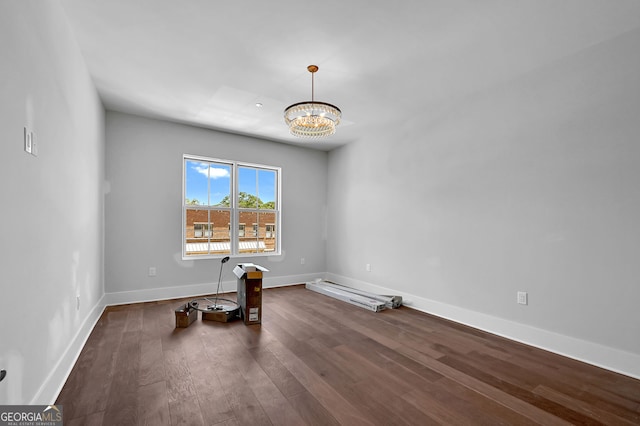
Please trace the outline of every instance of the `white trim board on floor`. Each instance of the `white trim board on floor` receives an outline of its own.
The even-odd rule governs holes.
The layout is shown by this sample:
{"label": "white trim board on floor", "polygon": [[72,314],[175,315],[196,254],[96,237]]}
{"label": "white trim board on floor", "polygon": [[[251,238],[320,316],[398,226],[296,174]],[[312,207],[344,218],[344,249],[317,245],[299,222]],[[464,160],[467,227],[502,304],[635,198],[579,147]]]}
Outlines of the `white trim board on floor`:
{"label": "white trim board on floor", "polygon": [[324,279],[365,291],[381,294],[396,294],[403,297],[403,304],[408,307],[491,333],[512,340],[548,351],[634,378],[640,379],[640,355],[549,331],[470,310],[420,297],[406,293],[331,273],[327,273]]}

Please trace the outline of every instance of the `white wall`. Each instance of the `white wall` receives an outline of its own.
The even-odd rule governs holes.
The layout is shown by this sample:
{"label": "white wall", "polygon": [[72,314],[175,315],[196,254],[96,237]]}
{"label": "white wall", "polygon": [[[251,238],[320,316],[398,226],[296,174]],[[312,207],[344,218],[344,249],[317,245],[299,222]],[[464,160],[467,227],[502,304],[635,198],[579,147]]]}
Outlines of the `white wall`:
{"label": "white wall", "polygon": [[[103,189],[104,169],[104,111],[59,4],[54,1],[1,1],[0,6],[0,190],[3,206],[0,223],[0,252],[2,279],[0,285],[0,369],[7,369],[7,377],[0,384],[0,404],[52,404],[100,310],[99,301],[103,294]],[[37,158],[23,151],[23,126],[27,126],[34,132],[39,152]],[[80,296],[80,308],[76,310],[76,296]]]}
{"label": "white wall", "polygon": [[[233,258],[224,269],[223,284],[226,291],[235,291],[236,283],[231,267],[237,263],[249,261],[263,265],[271,271],[265,275],[264,287],[300,283],[320,276],[325,270],[327,153],[246,137],[108,111],[106,121],[106,178],[110,189],[106,197],[106,228],[105,285],[109,303],[117,303],[214,293],[218,277],[220,260],[181,260],[182,157],[184,153],[223,159],[243,161],[282,167],[282,255],[273,257]],[[148,277],[148,268],[157,267],[157,277]],[[299,260],[305,258],[304,266]]]}
{"label": "white wall", "polygon": [[[640,378],[640,225],[640,32],[636,30],[503,84],[461,99],[455,99],[438,111],[409,111],[407,123],[385,123],[387,130],[379,129],[355,143],[329,153],[328,212],[328,279],[402,294],[416,307],[635,376]],[[529,292],[529,306],[516,305],[516,291]],[[371,263],[371,272],[365,272],[365,263]]]}

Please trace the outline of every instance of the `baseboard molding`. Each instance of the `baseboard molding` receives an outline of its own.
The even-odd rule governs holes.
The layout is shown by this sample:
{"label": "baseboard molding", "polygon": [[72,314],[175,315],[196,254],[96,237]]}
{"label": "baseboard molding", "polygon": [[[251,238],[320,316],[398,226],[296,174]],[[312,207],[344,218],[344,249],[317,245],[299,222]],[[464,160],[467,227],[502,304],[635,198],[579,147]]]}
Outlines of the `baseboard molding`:
{"label": "baseboard molding", "polygon": [[[217,288],[217,282],[204,283],[167,287],[162,287],[150,289],[105,293],[105,304],[106,306],[172,299],[190,297],[196,297],[215,293]],[[300,284],[313,280],[320,277],[324,277],[324,273],[313,273],[311,274],[306,274],[272,277],[265,276],[263,279],[263,288],[269,288],[286,286]],[[237,288],[237,280],[227,280],[221,282],[220,292],[223,293],[235,292]]]}
{"label": "baseboard molding", "polygon": [[377,294],[385,294],[402,296],[406,306],[427,313],[431,314],[525,344],[555,353],[634,378],[640,379],[640,355],[628,352],[539,328],[447,304],[405,293],[335,274],[327,273],[324,279]]}
{"label": "baseboard molding", "polygon": [[90,311],[84,320],[60,359],[51,371],[38,391],[29,404],[36,405],[47,405],[54,404],[68,377],[76,363],[85,344],[106,306],[104,302],[106,297],[103,296]]}

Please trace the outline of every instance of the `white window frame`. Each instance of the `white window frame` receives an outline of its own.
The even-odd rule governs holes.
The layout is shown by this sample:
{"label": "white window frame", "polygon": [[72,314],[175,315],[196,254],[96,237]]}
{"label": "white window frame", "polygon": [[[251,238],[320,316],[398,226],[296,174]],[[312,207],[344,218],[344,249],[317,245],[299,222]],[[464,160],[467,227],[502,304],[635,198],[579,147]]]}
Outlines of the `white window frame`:
{"label": "white window frame", "polygon": [[[280,167],[200,156],[196,155],[184,154],[182,160],[182,220],[181,224],[182,234],[182,260],[205,259],[215,259],[227,256],[234,257],[256,257],[277,256],[281,255],[281,216],[282,194],[281,188],[282,172]],[[187,161],[194,161],[208,163],[223,164],[231,167],[231,186],[230,195],[231,207],[200,205],[196,208],[208,210],[229,210],[231,219],[230,230],[230,254],[224,254],[186,255],[186,211],[197,206],[186,204],[186,167]],[[241,208],[237,205],[239,192],[238,183],[238,171],[240,167],[268,170],[276,173],[275,210],[261,209],[251,209]],[[254,211],[260,213],[271,212],[275,213],[275,224],[270,222],[267,224],[275,226],[275,250],[256,253],[239,253],[239,225],[240,211]],[[213,232],[213,228],[209,232]]]}

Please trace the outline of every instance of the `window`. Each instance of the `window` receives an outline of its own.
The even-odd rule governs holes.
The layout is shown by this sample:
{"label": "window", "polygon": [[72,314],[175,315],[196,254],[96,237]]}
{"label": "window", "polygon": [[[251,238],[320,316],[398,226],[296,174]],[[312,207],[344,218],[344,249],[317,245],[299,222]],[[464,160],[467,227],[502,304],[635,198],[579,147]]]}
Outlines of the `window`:
{"label": "window", "polygon": [[196,238],[211,237],[212,235],[212,229],[211,224],[205,223],[195,223],[194,221],[194,237]]}
{"label": "window", "polygon": [[265,237],[268,238],[274,238],[275,236],[275,224],[266,224],[265,229]]}
{"label": "window", "polygon": [[[271,255],[280,253],[280,238],[276,232],[280,227],[280,168],[186,155],[183,158],[183,226],[183,259],[220,257],[228,255]],[[246,224],[251,224],[251,228],[246,229]]]}
{"label": "window", "polygon": [[[245,224],[241,223],[238,227],[238,234],[240,237],[244,237],[245,235]],[[231,225],[229,222],[228,227],[228,231],[230,237],[231,234]]]}

